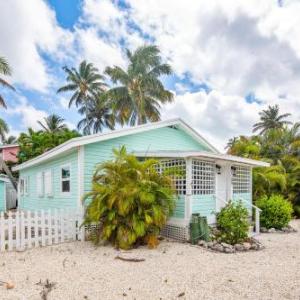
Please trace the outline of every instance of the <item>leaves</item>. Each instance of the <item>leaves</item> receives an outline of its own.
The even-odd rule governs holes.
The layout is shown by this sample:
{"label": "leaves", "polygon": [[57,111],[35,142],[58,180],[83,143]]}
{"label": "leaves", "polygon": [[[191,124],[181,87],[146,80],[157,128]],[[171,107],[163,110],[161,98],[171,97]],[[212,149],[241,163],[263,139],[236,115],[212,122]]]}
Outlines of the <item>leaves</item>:
{"label": "leaves", "polygon": [[158,172],[156,166],[160,163],[152,159],[140,161],[134,156],[127,153],[126,149],[123,145],[120,149],[113,149],[114,160],[104,162],[98,166],[93,178],[92,191],[86,195],[84,200],[87,206],[85,221],[86,224],[96,223],[100,222],[101,226],[101,230],[96,241],[103,239],[111,242],[117,247],[128,249],[142,241],[144,237],[150,234],[156,236],[165,224],[168,217],[173,211],[175,198],[173,186],[170,176]]}

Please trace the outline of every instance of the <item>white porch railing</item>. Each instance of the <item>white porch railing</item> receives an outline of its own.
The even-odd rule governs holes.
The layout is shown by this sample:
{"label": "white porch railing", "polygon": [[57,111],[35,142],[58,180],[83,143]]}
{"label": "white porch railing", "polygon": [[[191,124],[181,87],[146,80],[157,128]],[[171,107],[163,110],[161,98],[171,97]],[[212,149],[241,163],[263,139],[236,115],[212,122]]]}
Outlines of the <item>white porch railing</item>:
{"label": "white porch railing", "polygon": [[[242,199],[237,199],[240,200],[243,202],[246,202],[250,207],[255,209],[255,231],[254,231],[257,236],[260,232],[260,215],[261,209],[256,206],[250,202],[246,200],[241,198]],[[218,200],[224,203],[225,205],[228,204],[228,201],[226,201],[221,198],[217,196],[215,196],[216,198],[216,200]]]}
{"label": "white porch railing", "polygon": [[61,243],[78,240],[84,240],[84,229],[79,226],[82,224],[82,212],[74,210],[55,209],[55,210],[26,211],[9,212],[6,216],[2,211],[0,215],[0,252],[5,251],[22,251],[30,248],[44,246]]}

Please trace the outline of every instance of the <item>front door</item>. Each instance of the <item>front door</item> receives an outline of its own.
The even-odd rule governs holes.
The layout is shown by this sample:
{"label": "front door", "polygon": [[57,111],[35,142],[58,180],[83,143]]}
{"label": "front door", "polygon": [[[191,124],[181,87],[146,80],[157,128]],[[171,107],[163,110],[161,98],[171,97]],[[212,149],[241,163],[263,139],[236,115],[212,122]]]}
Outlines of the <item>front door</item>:
{"label": "front door", "polygon": [[216,177],[216,207],[217,213],[221,208],[225,206],[228,201],[228,196],[229,192],[227,187],[229,186],[228,184],[231,180],[230,170],[230,166],[224,162],[225,163],[217,163],[217,165],[221,167],[220,168],[217,172]]}

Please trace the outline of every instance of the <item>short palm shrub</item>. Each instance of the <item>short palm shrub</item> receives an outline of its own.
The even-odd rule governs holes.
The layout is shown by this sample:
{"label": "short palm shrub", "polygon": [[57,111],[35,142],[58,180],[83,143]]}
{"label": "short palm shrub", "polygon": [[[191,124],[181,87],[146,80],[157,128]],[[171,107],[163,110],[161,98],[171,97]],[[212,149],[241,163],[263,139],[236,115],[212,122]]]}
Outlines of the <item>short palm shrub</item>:
{"label": "short palm shrub", "polygon": [[247,208],[243,205],[241,201],[237,202],[230,201],[225,207],[224,206],[218,214],[217,212],[217,227],[218,231],[217,235],[217,239],[221,241],[232,245],[238,243],[244,242],[248,237],[249,223],[248,218],[249,216]]}
{"label": "short palm shrub", "polygon": [[269,229],[270,228],[282,229],[284,227],[288,225],[292,217],[292,213],[293,211],[291,203],[286,200],[280,195],[275,195],[269,196],[271,197],[264,196],[256,201],[256,205],[262,210],[260,216],[261,227],[262,226]]}
{"label": "short palm shrub", "polygon": [[165,225],[169,215],[173,212],[175,201],[175,194],[171,178],[168,174],[157,172],[158,161],[153,159],[148,159],[140,162],[136,157],[127,153],[124,146],[119,150],[113,150],[115,156],[114,160],[102,163],[97,169],[93,178],[92,191],[85,196],[85,200],[88,205],[86,211],[85,220],[84,224],[100,223],[100,229],[94,239],[96,243],[102,240],[110,241],[116,248],[128,249],[138,244],[146,242],[149,247],[155,247],[158,243],[157,237],[161,229]]}

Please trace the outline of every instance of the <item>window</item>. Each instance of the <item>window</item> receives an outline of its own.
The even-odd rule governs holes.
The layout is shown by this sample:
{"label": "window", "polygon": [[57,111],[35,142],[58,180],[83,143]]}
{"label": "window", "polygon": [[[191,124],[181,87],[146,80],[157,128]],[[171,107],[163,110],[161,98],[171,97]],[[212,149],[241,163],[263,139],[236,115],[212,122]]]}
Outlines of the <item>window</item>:
{"label": "window", "polygon": [[215,163],[207,161],[196,160],[192,160],[192,194],[201,195],[211,195],[215,193]]}
{"label": "window", "polygon": [[43,197],[44,195],[44,176],[43,172],[39,172],[38,174],[37,172],[37,194],[39,197]]}
{"label": "window", "polygon": [[171,159],[169,160],[161,160],[159,165],[161,171],[168,169],[176,168],[176,172],[177,172],[181,175],[179,176],[172,176],[173,181],[177,194],[181,195],[185,195],[186,193],[186,165],[185,160],[181,159]]}
{"label": "window", "polygon": [[53,196],[53,192],[52,189],[53,191],[52,176],[52,171],[50,170],[45,171],[44,173],[45,193],[46,196],[49,197]]}
{"label": "window", "polygon": [[61,169],[61,189],[62,193],[69,193],[70,191],[70,166],[63,166]]}
{"label": "window", "polygon": [[235,168],[235,175],[232,176],[232,184],[233,192],[234,194],[245,193],[251,193],[251,168],[242,166],[234,166]]}
{"label": "window", "polygon": [[22,195],[23,197],[24,193],[24,184],[25,186],[24,178],[20,178],[20,195]]}

